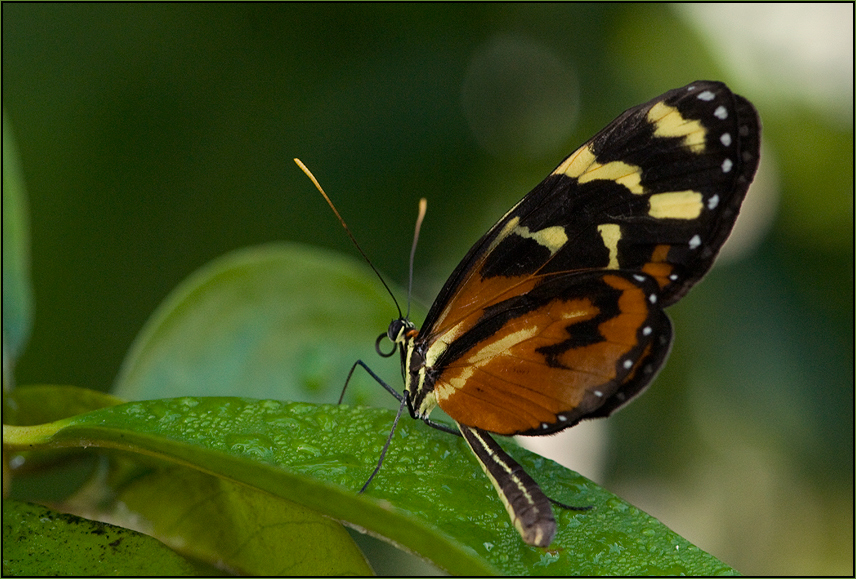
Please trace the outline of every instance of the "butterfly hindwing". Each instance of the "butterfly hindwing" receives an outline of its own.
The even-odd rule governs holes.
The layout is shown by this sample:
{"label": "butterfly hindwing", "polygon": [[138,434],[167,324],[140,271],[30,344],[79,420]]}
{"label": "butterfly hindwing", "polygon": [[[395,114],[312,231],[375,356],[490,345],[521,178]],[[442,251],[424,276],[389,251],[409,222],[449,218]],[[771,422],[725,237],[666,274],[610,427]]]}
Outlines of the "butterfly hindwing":
{"label": "butterfly hindwing", "polygon": [[[501,434],[547,434],[573,425],[617,393],[647,351],[667,349],[669,344],[651,346],[659,338],[671,341],[669,321],[656,304],[657,283],[648,276],[623,272],[585,272],[549,276],[533,289],[487,308],[469,330],[440,351],[442,342],[435,342],[427,351],[428,359],[438,371],[431,377],[434,387],[430,392],[444,411],[461,423]],[[664,355],[656,365],[648,368],[651,379]],[[420,401],[417,395],[412,401],[418,406]]]}

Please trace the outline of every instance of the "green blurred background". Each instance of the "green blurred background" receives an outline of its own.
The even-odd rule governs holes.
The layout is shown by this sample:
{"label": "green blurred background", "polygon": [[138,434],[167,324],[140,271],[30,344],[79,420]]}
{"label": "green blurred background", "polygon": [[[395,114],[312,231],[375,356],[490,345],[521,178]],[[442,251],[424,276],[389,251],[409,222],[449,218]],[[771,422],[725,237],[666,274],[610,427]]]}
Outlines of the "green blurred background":
{"label": "green blurred background", "polygon": [[17,383],[63,383],[108,390],[136,333],[169,291],[198,267],[230,250],[276,240],[292,240],[355,253],[329,210],[290,159],[300,157],[314,171],[374,262],[393,282],[404,284],[416,202],[425,195],[430,204],[417,256],[414,298],[429,305],[447,275],[474,240],[573,149],[625,109],[699,78],[723,80],[758,107],[764,126],[762,164],[732,239],[711,276],[670,312],[677,330],[671,359],[649,392],[611,419],[552,451],[552,456],[616,492],[745,574],[850,574],[853,569],[853,5],[575,5],[3,4],[3,107],[14,130],[29,194],[35,319],[28,345],[15,370]]}

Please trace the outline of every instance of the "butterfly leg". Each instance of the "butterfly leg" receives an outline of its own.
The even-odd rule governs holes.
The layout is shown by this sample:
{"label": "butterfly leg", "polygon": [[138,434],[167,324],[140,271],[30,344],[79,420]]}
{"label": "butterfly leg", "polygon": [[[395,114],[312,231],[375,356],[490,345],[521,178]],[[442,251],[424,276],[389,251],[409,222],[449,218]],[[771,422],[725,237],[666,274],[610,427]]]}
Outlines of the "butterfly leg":
{"label": "butterfly leg", "polygon": [[370,376],[399,401],[403,403],[405,399],[403,395],[389,385],[375,373],[361,360],[357,360],[352,367],[347,376],[342,392],[337,404],[341,404],[345,394],[346,389],[355,370],[359,366],[363,368]]}
{"label": "butterfly leg", "polygon": [[[389,385],[375,373],[362,361],[358,360],[354,364],[349,372],[339,399],[337,404],[341,404],[344,397],[345,392],[353,373],[358,366],[362,367],[368,374],[386,390],[396,398],[401,404],[406,404],[406,395],[403,395]],[[461,433],[457,430],[444,424],[426,418],[422,420],[430,426],[434,428],[461,437]]]}
{"label": "butterfly leg", "polygon": [[[391,442],[396,428],[404,408],[407,406],[407,395],[402,395],[388,384],[375,373],[362,361],[358,360],[354,364],[349,372],[339,399],[338,404],[342,403],[346,389],[355,370],[358,366],[363,368],[369,375],[400,402],[400,406],[395,418],[387,440],[382,450],[376,467],[359,492],[362,493],[368,486],[380,469],[386,453]],[[423,419],[428,425],[440,430],[459,436],[461,436],[460,432],[446,425],[427,419]]]}
{"label": "butterfly leg", "polygon": [[564,503],[558,501],[549,497],[548,496],[548,500],[555,505],[559,507],[567,510],[580,511],[587,511],[593,509],[595,506],[591,505],[581,507],[568,505]]}
{"label": "butterfly leg", "polygon": [[374,470],[359,492],[360,493],[364,492],[379,471],[383,462],[386,453],[391,443],[396,427],[406,405],[406,400],[403,396],[401,399],[401,403],[388,437],[383,447],[377,464]]}

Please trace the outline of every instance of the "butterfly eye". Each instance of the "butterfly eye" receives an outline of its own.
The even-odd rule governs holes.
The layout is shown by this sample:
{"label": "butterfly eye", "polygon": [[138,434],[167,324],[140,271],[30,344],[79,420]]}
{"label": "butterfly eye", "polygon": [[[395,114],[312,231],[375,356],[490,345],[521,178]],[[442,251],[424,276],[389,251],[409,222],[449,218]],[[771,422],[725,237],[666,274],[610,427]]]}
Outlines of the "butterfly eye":
{"label": "butterfly eye", "polygon": [[391,321],[386,334],[389,339],[393,342],[397,342],[397,339],[403,329],[404,324],[403,320],[400,319]]}

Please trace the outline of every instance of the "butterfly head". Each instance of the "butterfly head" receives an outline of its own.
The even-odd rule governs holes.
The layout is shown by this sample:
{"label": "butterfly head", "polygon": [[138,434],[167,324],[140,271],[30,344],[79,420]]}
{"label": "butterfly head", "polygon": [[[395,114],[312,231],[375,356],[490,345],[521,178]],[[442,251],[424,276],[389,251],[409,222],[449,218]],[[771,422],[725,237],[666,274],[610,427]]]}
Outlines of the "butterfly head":
{"label": "butterfly head", "polygon": [[415,324],[406,318],[399,318],[391,322],[386,333],[386,337],[396,345],[403,345],[409,337],[415,336],[416,332]]}

